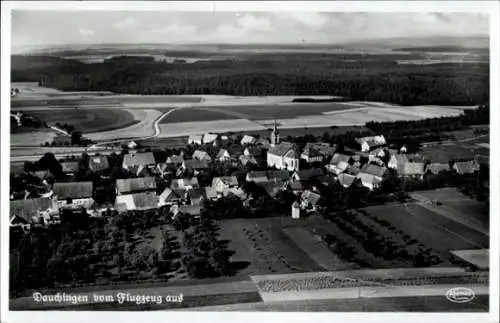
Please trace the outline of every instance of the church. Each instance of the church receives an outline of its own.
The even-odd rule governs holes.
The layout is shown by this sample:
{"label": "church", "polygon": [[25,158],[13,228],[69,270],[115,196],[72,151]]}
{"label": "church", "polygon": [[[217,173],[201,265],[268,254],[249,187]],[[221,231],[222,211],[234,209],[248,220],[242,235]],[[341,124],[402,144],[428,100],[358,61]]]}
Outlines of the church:
{"label": "church", "polygon": [[270,143],[270,147],[267,153],[267,163],[268,167],[274,167],[280,169],[291,171],[297,171],[299,167],[299,155],[298,150],[295,144],[286,142],[280,143],[279,132],[276,120],[271,134]]}

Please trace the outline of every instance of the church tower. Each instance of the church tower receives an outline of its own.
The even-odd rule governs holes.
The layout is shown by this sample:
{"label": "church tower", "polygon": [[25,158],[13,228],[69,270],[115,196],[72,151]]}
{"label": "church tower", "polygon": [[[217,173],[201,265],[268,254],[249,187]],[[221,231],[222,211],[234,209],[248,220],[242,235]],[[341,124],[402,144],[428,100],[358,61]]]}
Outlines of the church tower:
{"label": "church tower", "polygon": [[276,120],[274,122],[274,126],[272,131],[271,134],[270,142],[272,147],[279,144],[279,132]]}

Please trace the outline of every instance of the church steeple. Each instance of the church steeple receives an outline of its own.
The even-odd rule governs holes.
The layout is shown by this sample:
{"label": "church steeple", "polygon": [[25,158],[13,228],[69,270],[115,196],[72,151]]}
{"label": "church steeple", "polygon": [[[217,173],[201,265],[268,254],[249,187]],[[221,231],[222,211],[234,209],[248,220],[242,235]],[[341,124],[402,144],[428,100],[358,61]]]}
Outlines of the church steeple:
{"label": "church steeple", "polygon": [[274,120],[274,125],[273,129],[271,133],[271,139],[270,137],[271,146],[274,146],[279,144],[279,133],[278,124],[276,120]]}

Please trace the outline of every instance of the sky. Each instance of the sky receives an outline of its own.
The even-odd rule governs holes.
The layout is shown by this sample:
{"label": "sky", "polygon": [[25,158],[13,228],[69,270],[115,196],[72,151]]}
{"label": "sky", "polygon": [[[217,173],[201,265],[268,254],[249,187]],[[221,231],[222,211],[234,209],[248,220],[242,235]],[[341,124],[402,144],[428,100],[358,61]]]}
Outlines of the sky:
{"label": "sky", "polygon": [[368,39],[404,37],[453,36],[489,35],[489,26],[488,15],[483,13],[366,13],[342,12],[336,13],[285,11],[279,12],[196,12],[92,11],[12,11],[12,47],[40,45],[93,44],[110,43],[167,43],[178,44],[215,43],[219,44],[234,43],[288,44],[313,43],[331,44]]}

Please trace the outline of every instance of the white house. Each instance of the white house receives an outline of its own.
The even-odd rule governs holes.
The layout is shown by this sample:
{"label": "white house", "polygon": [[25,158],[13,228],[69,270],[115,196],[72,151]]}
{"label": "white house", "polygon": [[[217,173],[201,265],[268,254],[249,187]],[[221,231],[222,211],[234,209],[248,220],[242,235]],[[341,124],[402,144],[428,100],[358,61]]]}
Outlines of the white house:
{"label": "white house", "polygon": [[212,159],[207,152],[199,150],[195,150],[192,156],[193,159],[199,160],[208,161],[208,162],[212,160]]}
{"label": "white house", "polygon": [[199,134],[197,135],[193,135],[189,136],[188,140],[188,144],[194,144],[201,145],[203,142],[203,135]]}
{"label": "white house", "polygon": [[115,209],[121,212],[135,210],[146,210],[158,208],[159,204],[159,199],[155,192],[144,192],[142,193],[129,194],[121,195],[117,195],[115,201]]}
{"label": "white house", "polygon": [[268,150],[267,155],[267,165],[270,167],[274,167],[280,169],[285,169],[290,171],[294,171],[298,170],[299,166],[299,155],[297,151],[297,148],[293,143],[285,143],[278,144]]}
{"label": "white house", "polygon": [[155,166],[156,163],[152,152],[147,152],[143,153],[130,153],[125,155],[123,159],[122,167],[125,169],[130,169],[134,167],[140,167]]}
{"label": "white house", "polygon": [[245,145],[251,144],[255,144],[256,140],[257,139],[252,136],[246,135],[244,135],[240,143],[242,146]]}
{"label": "white house", "polygon": [[328,171],[337,175],[345,171],[349,166],[349,162],[351,158],[352,157],[344,154],[336,153],[335,153],[330,162],[326,167]]}
{"label": "white house", "polygon": [[202,142],[205,144],[216,143],[216,142],[218,138],[218,134],[209,133],[205,133],[207,134],[204,134]]}
{"label": "white house", "polygon": [[216,157],[217,160],[222,161],[226,161],[231,159],[231,155],[227,149],[225,149],[221,148],[218,153]]}

